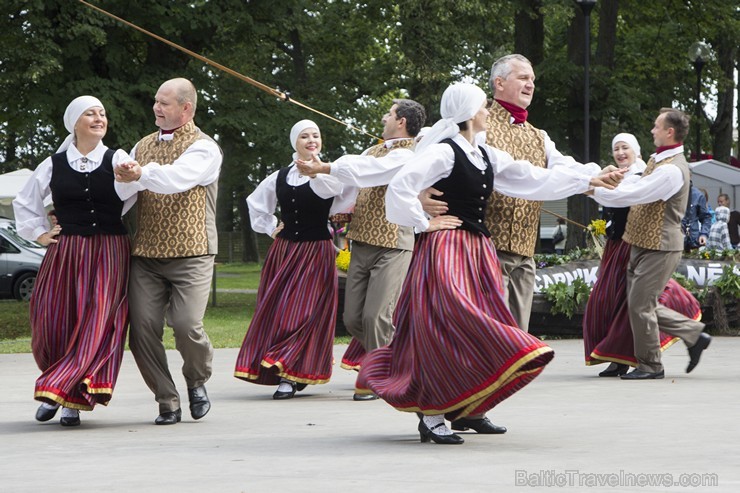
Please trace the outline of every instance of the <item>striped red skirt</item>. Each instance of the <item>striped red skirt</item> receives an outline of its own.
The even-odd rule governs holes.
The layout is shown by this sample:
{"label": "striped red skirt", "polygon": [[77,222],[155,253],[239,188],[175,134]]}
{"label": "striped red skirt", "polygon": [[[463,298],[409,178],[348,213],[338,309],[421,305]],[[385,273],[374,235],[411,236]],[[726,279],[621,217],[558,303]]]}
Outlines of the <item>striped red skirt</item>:
{"label": "striped red skirt", "polygon": [[390,345],[372,351],[364,358],[357,382],[357,393],[375,393],[399,411],[418,412],[430,415],[445,414],[451,419],[484,413],[531,382],[554,356],[553,350],[531,335],[518,329],[502,297],[502,281],[499,263],[492,242],[484,236],[461,230],[446,230],[422,235],[417,243],[394,317],[396,333]]}
{"label": "striped red skirt", "polygon": [[[599,269],[599,274],[588,301],[583,320],[583,334],[586,365],[595,365],[607,362],[613,362],[634,366],[638,366],[634,354],[634,345],[627,305],[626,276],[630,255],[631,245],[621,240],[608,240]],[[661,304],[698,321],[701,317],[700,305],[693,295],[674,280],[670,279],[658,300]],[[660,331],[660,349],[665,350],[679,339]]]}
{"label": "striped red skirt", "polygon": [[293,242],[277,238],[270,248],[262,271],[255,313],[247,332],[237,359],[234,377],[262,385],[277,385],[283,376],[298,383],[319,384],[328,382],[331,375],[333,359],[333,343],[337,311],[338,281],[335,263],[336,252],[331,241]]}
{"label": "striped red skirt", "polygon": [[127,235],[70,236],[60,235],[57,243],[49,246],[39,271],[30,304],[33,355],[42,373],[35,384],[35,400],[60,404],[65,407],[82,410],[92,410],[96,404],[106,405],[111,398],[120,369],[125,345],[128,323],[127,287],[128,283],[130,244]]}
{"label": "striped red skirt", "polygon": [[361,367],[362,361],[366,355],[366,351],[362,345],[357,339],[353,337],[348,347],[342,357],[340,366],[344,369],[359,371]]}

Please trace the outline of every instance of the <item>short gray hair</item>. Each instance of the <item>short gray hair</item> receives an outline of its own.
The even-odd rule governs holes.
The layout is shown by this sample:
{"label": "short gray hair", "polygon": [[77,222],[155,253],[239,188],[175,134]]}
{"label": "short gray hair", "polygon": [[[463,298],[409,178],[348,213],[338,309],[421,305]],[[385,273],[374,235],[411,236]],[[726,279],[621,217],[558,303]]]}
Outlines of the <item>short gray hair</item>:
{"label": "short gray hair", "polygon": [[517,60],[532,66],[532,63],[524,56],[520,54],[510,54],[500,58],[493,63],[491,70],[489,81],[489,87],[493,96],[495,96],[495,87],[494,82],[496,78],[506,79],[512,71],[512,68],[510,62],[513,60]]}

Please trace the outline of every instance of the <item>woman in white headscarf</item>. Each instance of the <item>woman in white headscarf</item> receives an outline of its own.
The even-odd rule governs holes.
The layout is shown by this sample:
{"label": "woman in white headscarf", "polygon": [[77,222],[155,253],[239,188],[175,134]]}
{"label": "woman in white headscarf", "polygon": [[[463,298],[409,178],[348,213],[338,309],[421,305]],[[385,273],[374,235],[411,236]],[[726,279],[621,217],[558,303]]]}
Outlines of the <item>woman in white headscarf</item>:
{"label": "woman in white headscarf", "polygon": [[[533,380],[553,357],[553,351],[536,338],[518,329],[504,299],[500,266],[483,217],[486,202],[493,188],[504,193],[528,199],[551,200],[586,191],[590,185],[603,185],[601,181],[561,167],[550,169],[536,167],[525,161],[515,161],[506,153],[483,144],[487,115],[485,92],[470,84],[454,84],[443,93],[440,119],[418,144],[416,154],[391,181],[386,196],[386,212],[390,222],[414,227],[421,232],[394,317],[396,333],[391,345],[372,351],[365,359],[358,378],[356,393],[373,392],[398,410],[420,414],[418,429],[422,442],[431,441],[443,444],[461,444],[464,440],[445,425],[445,418],[452,420],[453,429],[473,428],[482,433],[504,433],[506,428],[494,426],[485,416],[486,412]],[[428,220],[418,199],[419,192],[431,186],[442,191],[448,206],[448,213]]]}
{"label": "woman in white headscarf", "polygon": [[[322,141],[318,126],[311,120],[303,120],[293,125],[289,139],[295,151],[292,163],[264,179],[247,199],[252,228],[257,232],[270,235],[275,239],[267,254],[258,289],[256,310],[238,355],[234,374],[236,378],[262,385],[278,385],[273,399],[290,399],[307,385],[327,383],[331,377],[333,340],[336,320],[338,283],[335,262],[336,253],[328,227],[328,216],[349,211],[356,191],[343,186],[335,177],[320,175],[312,179],[300,175],[294,163],[296,159],[309,161],[322,150]],[[279,205],[282,222],[274,214]]]}
{"label": "woman in white headscarf", "polygon": [[[626,286],[626,275],[630,252],[630,245],[621,240],[626,225],[629,207],[619,208],[603,207],[603,216],[607,223],[606,230],[607,239],[598,273],[598,278],[590,294],[583,320],[583,336],[586,366],[610,363],[606,369],[599,373],[599,377],[617,377],[627,373],[629,366],[636,366],[637,362],[634,353],[633,337],[628,316]],[[628,133],[619,133],[613,138],[612,147],[615,164],[621,169],[628,169],[625,177],[642,174],[647,165],[641,158],[641,149],[635,136]],[[701,315],[700,305],[690,292],[671,278],[659,299],[659,303],[692,318],[698,319]],[[663,351],[679,340],[660,331],[660,347]]]}
{"label": "woman in white headscarf", "polygon": [[[30,304],[33,354],[42,373],[35,384],[35,399],[42,402],[35,415],[38,421],[52,420],[61,405],[63,409],[60,423],[64,426],[80,425],[79,410],[93,410],[96,404],[106,405],[110,399],[119,373],[125,343],[128,320],[126,289],[128,280],[129,238],[121,219],[125,205],[115,192],[113,166],[130,160],[125,151],[108,149],[102,142],[107,130],[107,117],[102,103],[93,96],[81,96],[69,103],[64,115],[64,123],[69,135],[54,155],[43,161],[13,202],[18,234],[48,247],[37,278]],[[49,198],[53,204],[56,225],[50,226],[44,204]]]}

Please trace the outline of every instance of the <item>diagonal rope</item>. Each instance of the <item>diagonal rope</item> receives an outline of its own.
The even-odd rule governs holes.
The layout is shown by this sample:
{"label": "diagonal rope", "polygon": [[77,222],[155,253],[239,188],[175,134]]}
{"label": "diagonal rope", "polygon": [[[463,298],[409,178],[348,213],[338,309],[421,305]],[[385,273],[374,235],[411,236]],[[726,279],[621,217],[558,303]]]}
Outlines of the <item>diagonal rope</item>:
{"label": "diagonal rope", "polygon": [[375,140],[379,140],[377,137],[359,128],[313,108],[292,98],[286,93],[279,91],[219,63],[211,60],[204,56],[192,51],[121,18],[83,0],[79,0],[79,2],[113,19],[137,30],[145,34],[211,66],[229,74],[257,88],[286,102],[289,102],[363,134],[367,135]]}

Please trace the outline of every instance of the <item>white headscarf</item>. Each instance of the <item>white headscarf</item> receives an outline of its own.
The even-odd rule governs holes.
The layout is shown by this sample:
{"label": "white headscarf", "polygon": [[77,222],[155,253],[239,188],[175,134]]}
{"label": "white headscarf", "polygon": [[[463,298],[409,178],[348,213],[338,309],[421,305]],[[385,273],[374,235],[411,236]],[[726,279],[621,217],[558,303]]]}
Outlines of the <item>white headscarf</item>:
{"label": "white headscarf", "polygon": [[[316,128],[320,135],[320,130],[317,124],[311,120],[305,119],[296,123],[292,128],[290,134],[290,141],[294,151],[298,151],[297,150],[297,140],[301,133],[308,128]],[[293,160],[299,159],[298,153],[294,152],[293,155]]]}
{"label": "white headscarf", "polygon": [[86,95],[75,98],[66,108],[63,119],[65,127],[70,134],[64,141],[57,151],[57,153],[62,152],[67,150],[74,140],[74,129],[75,125],[84,112],[93,107],[100,107],[104,109],[102,102],[93,96]]}
{"label": "white headscarf", "polygon": [[440,142],[445,139],[455,137],[460,131],[457,124],[467,121],[473,118],[486,101],[486,95],[484,91],[475,85],[467,83],[458,83],[449,86],[443,93],[440,106],[441,120],[437,121],[415,148],[418,153],[428,146]]}
{"label": "white headscarf", "polygon": [[612,150],[618,142],[625,142],[632,149],[635,154],[636,158],[639,158],[641,154],[641,149],[639,144],[636,138],[633,134],[627,133],[619,133],[613,138],[612,143]]}

